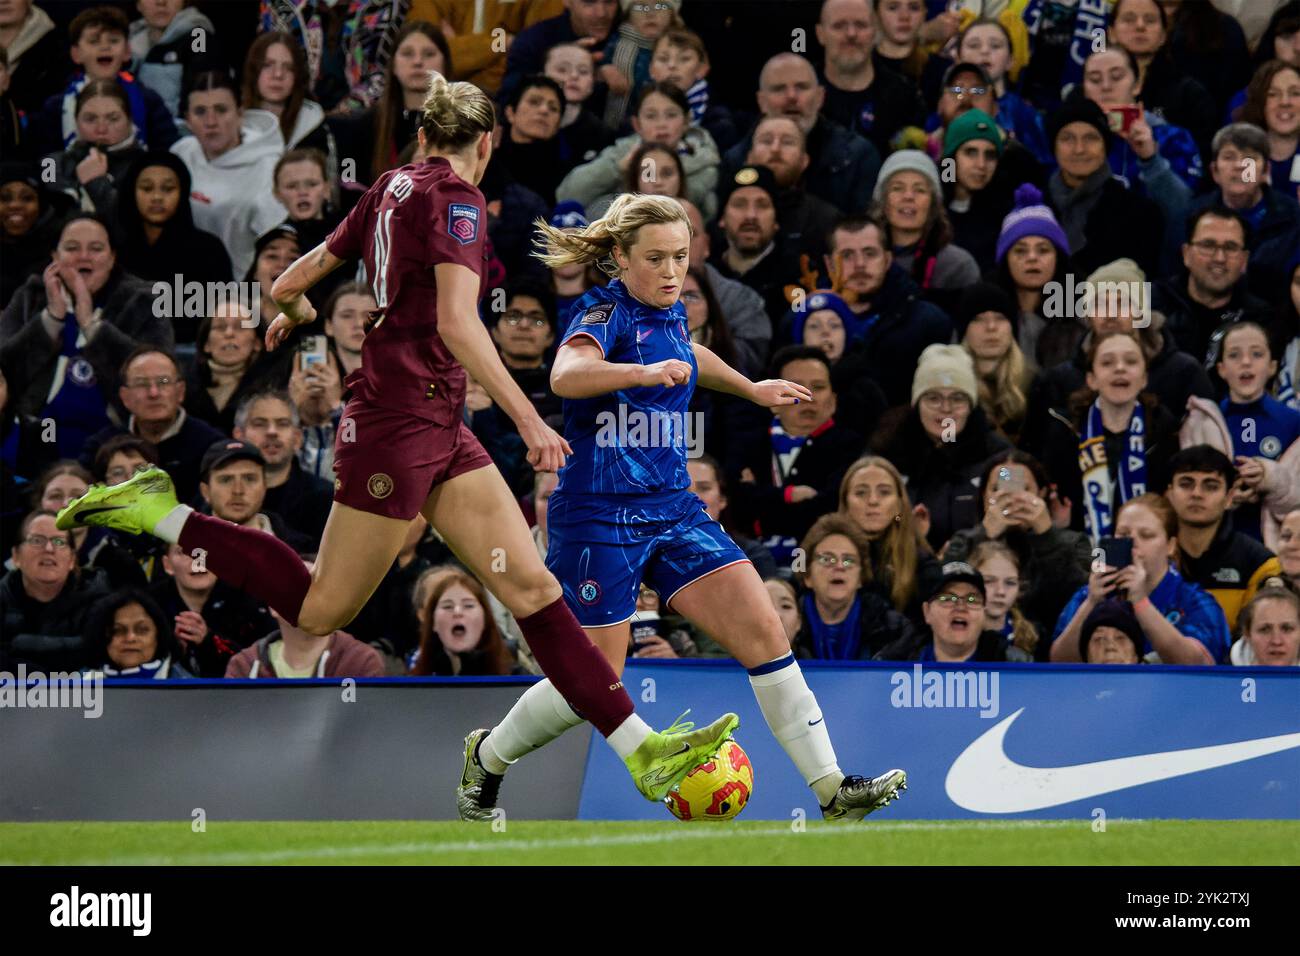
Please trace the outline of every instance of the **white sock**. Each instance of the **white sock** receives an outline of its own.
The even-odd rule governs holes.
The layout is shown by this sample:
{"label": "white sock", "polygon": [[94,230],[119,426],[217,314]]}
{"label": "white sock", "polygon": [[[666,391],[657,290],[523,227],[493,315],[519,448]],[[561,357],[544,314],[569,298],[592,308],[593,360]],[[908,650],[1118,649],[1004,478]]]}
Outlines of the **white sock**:
{"label": "white sock", "polygon": [[526,691],[479,747],[480,763],[491,773],[504,774],[506,768],[528,753],[543,746],[563,734],[566,730],[583,722],[547,679],[535,684]]}
{"label": "white sock", "polygon": [[179,504],[160,520],[152,531],[154,536],[172,544],[178,543],[182,529],[193,510],[189,505]]}
{"label": "white sock", "polygon": [[756,698],[771,731],[796,766],[808,785],[813,788],[823,806],[827,804],[844,777],[839,768],[823,715],[793,655],[788,655],[750,670],[750,679]]}
{"label": "white sock", "polygon": [[633,713],[606,738],[609,744],[621,759],[625,760],[640,747],[653,731],[640,717]]}

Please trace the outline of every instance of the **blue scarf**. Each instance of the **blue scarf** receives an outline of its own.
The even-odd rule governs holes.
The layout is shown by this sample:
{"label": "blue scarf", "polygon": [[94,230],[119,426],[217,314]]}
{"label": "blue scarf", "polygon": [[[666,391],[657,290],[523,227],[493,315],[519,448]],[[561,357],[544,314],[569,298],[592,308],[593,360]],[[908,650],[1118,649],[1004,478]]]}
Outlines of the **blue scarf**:
{"label": "blue scarf", "polygon": [[1119,496],[1116,500],[1110,477],[1105,445],[1105,432],[1099,403],[1096,399],[1089,410],[1084,434],[1079,443],[1079,466],[1082,473],[1083,501],[1089,534],[1095,543],[1101,537],[1112,533],[1115,514],[1123,503],[1146,492],[1147,480],[1145,445],[1146,425],[1144,409],[1140,401],[1135,407],[1129,423],[1124,453],[1117,470]]}
{"label": "blue scarf", "polygon": [[861,598],[856,596],[846,618],[840,624],[830,625],[822,621],[812,594],[806,594],[803,600],[803,612],[813,640],[814,656],[819,659],[838,660],[857,660],[860,641],[859,622],[861,607]]}

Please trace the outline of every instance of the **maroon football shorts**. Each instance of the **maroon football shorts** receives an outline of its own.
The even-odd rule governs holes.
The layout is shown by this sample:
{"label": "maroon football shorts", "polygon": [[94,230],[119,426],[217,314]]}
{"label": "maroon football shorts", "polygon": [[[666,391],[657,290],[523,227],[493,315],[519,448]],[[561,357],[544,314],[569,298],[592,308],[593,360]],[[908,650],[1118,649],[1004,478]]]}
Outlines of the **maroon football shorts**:
{"label": "maroon football shorts", "polygon": [[401,519],[415,518],[434,487],[463,473],[492,464],[490,457],[463,421],[442,425],[414,415],[373,405],[354,398],[345,408],[335,440],[334,469],[336,474],[334,500],[364,512]]}

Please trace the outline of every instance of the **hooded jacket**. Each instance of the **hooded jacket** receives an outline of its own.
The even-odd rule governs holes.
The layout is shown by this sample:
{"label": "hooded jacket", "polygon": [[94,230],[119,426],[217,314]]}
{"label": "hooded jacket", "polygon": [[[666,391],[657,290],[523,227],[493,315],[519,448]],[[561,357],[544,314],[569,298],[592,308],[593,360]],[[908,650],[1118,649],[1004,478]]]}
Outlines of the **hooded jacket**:
{"label": "hooded jacket", "polygon": [[[118,188],[132,164],[144,152],[134,135],[130,135],[125,140],[106,148],[97,146],[78,139],[64,150],[47,156],[44,162],[52,164],[55,178],[52,186],[67,195],[81,210],[95,213],[108,222],[114,222],[117,216]],[[107,173],[85,183],[80,182],[76,167],[89,156],[92,147],[103,152],[107,160]]]}
{"label": "hooded jacket", "polygon": [[[129,27],[128,44],[134,58],[134,70],[141,83],[157,93],[173,116],[179,116],[182,93],[190,77],[205,70],[221,68],[224,64],[211,20],[195,6],[186,6],[181,8],[165,29],[157,42],[150,43],[149,26],[143,18],[132,22]],[[200,36],[203,42],[203,50],[194,50]]]}
{"label": "hooded jacket", "polygon": [[16,35],[6,49],[10,79],[8,94],[17,108],[32,117],[47,99],[61,90],[71,65],[68,56],[68,43],[66,33],[56,27],[49,15],[37,5],[32,5],[26,18]]}
{"label": "hooded jacket", "polygon": [[1163,332],[1174,340],[1178,348],[1200,362],[1206,362],[1209,342],[1213,333],[1222,325],[1240,321],[1255,321],[1266,329],[1274,316],[1266,303],[1248,292],[1244,281],[1238,283],[1232,288],[1229,302],[1220,308],[1211,309],[1194,302],[1187,291],[1187,277],[1184,271],[1174,280],[1153,283],[1152,307],[1166,316]]}
{"label": "hooded jacket", "polygon": [[[344,632],[335,630],[330,636],[328,645],[319,658],[313,678],[341,677],[383,677],[385,672],[383,661],[378,651]],[[278,631],[264,637],[231,658],[224,676],[228,678],[270,679],[277,678],[270,656],[270,645],[283,639]]]}
{"label": "hooded jacket", "polygon": [[265,111],[252,109],[244,111],[240,144],[210,160],[196,137],[186,137],[175,144],[171,150],[188,166],[192,181],[190,197],[195,227],[217,235],[229,253],[234,275],[245,275],[253,261],[255,244],[258,237],[287,218],[287,211],[273,196],[273,169],[284,150],[284,142],[276,117]]}

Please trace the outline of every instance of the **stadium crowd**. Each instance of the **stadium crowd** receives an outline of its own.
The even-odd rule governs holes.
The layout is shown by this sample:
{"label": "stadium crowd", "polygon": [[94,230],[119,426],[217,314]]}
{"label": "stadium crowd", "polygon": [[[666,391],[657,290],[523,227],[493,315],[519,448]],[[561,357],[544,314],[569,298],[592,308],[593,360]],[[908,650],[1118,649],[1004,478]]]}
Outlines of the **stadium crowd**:
{"label": "stadium crowd", "polygon": [[[263,349],[273,279],[332,231],[376,176],[409,160],[429,70],[478,84],[499,102],[496,150],[481,186],[489,213],[488,291],[480,310],[506,366],[544,417],[560,427],[549,363],[583,293],[609,276],[580,266],[549,270],[529,254],[538,216],[560,227],[585,226],[625,190],[678,197],[692,220],[691,264],[681,297],[691,335],[751,377],[782,377],[810,388],[816,401],[769,411],[699,389],[693,402],[692,489],[756,564],[799,657],[837,660],[1006,661],[1297,666],[1300,648],[1300,2],[1271,0],[736,0],[278,0],[225,4],[169,0],[103,5],[0,0],[0,548],[0,671],[92,670],[126,678],[536,674],[516,624],[418,517],[396,562],[347,632],[310,636],[211,574],[200,555],[103,528],[57,531],[53,513],[94,482],[115,484],[157,463],[197,509],[278,536],[311,562],[331,506],[335,441],[348,441],[347,376],[358,367],[373,295],[359,263],[311,292],[320,318],[273,354]],[[517,495],[543,555],[553,474],[534,474],[519,433],[482,388],[471,385],[464,416]],[[643,587],[628,655],[670,658],[723,654]],[[222,36],[205,8],[243,8],[244,34]]]}

